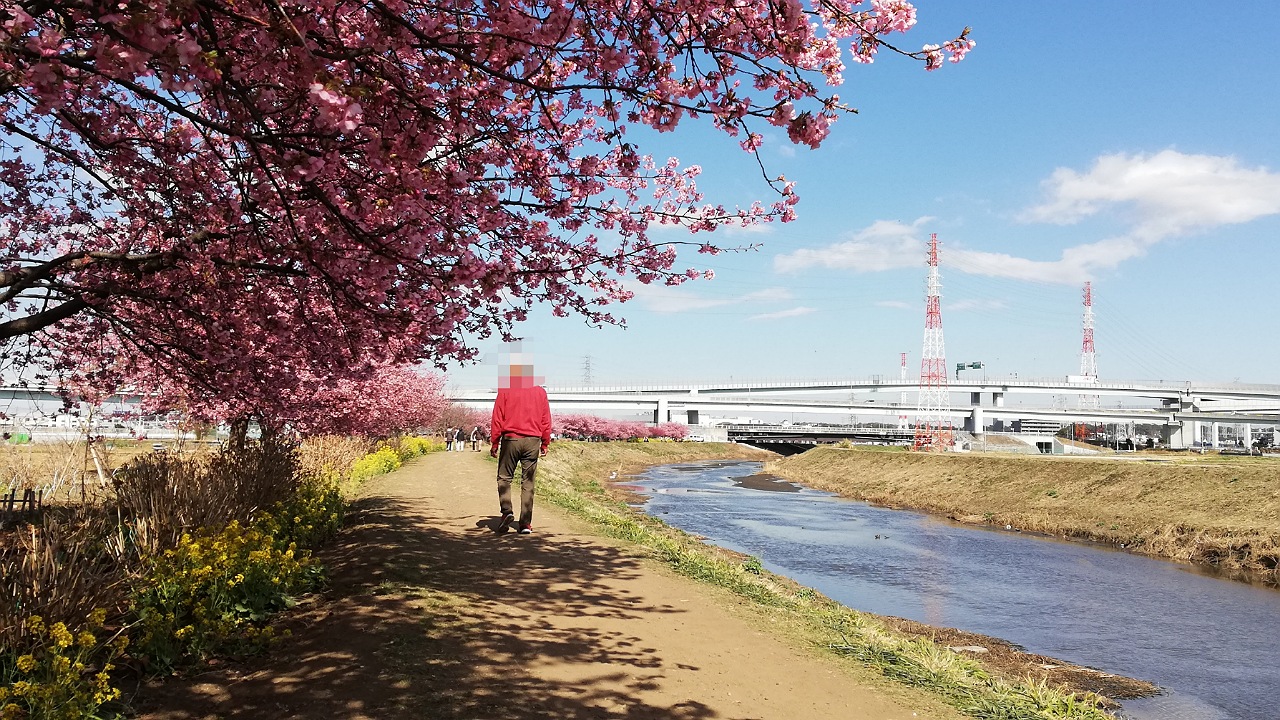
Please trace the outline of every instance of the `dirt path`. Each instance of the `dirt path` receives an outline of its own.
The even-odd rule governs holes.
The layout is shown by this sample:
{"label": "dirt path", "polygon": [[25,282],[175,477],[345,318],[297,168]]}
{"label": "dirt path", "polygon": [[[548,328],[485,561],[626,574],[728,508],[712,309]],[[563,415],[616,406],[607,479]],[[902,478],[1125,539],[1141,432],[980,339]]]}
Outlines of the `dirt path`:
{"label": "dirt path", "polygon": [[902,720],[937,716],[900,692],[865,690],[839,664],[796,650],[761,631],[707,587],[673,575],[613,542],[596,536],[543,503],[537,510],[534,536],[496,535],[487,528],[497,507],[492,465],[477,453],[437,453],[371,483],[335,546],[324,554],[334,576],[327,596],[286,622],[293,632],[267,658],[221,666],[144,690],[137,701],[145,720],[187,720],[197,718],[443,718],[572,720],[590,718],[666,719],[737,718]]}

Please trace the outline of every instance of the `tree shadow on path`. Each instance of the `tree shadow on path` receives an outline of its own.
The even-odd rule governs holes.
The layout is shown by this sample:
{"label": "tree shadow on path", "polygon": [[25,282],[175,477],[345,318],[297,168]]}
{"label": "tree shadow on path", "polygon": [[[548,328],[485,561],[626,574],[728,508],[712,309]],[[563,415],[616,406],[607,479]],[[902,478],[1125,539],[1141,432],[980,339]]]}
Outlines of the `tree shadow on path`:
{"label": "tree shadow on path", "polygon": [[321,557],[330,570],[332,584],[322,598],[282,623],[292,632],[267,657],[213,667],[188,677],[149,687],[138,703],[146,720],[191,720],[197,718],[509,718],[514,720],[610,718],[696,720],[720,716],[708,706],[688,698],[665,705],[640,699],[660,689],[669,666],[658,651],[630,632],[651,617],[681,612],[676,606],[651,604],[624,586],[642,572],[638,559],[617,548],[555,533],[533,535],[495,534],[469,516],[447,516],[424,501],[387,495],[367,497],[354,505],[347,531]]}

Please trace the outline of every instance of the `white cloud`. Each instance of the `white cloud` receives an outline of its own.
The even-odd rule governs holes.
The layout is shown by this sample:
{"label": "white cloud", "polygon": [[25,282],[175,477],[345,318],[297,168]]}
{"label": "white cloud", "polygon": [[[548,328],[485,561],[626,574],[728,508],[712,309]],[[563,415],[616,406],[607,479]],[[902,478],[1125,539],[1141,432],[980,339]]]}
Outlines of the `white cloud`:
{"label": "white cloud", "polygon": [[1042,261],[1019,257],[1007,254],[955,249],[945,252],[943,263],[946,268],[954,268],[969,274],[1057,284],[1078,284],[1095,277],[1098,272],[1113,269],[1125,261],[1144,255],[1152,243],[1127,236],[1119,236],[1091,243],[1081,244],[1064,249],[1058,260]]}
{"label": "white cloud", "polygon": [[917,306],[907,302],[894,300],[884,300],[882,301],[877,301],[873,303],[875,307],[893,309],[910,309]]}
{"label": "white cloud", "polygon": [[793,295],[790,291],[784,288],[773,287],[756,291],[728,300],[727,303],[734,303],[744,301],[779,301],[792,299]]}
{"label": "white cloud", "polygon": [[730,297],[714,297],[704,296],[681,287],[654,284],[628,283],[626,288],[634,293],[634,302],[640,303],[647,309],[656,313],[669,314],[703,310],[751,302],[775,302],[789,300],[794,296],[784,288],[768,288]]}
{"label": "white cloud", "polygon": [[796,156],[796,147],[784,134],[776,132],[765,131],[761,133],[763,140],[763,146],[767,148],[772,148],[779,155],[786,158],[792,158]]}
{"label": "white cloud", "polygon": [[1233,157],[1185,154],[1169,149],[1153,155],[1107,155],[1098,158],[1088,173],[1060,167],[1044,183],[1048,197],[1043,203],[1027,210],[1021,220],[1069,225],[1112,208],[1128,209],[1129,229],[1112,237],[1064,249],[1058,261],[1038,261],[1002,254],[955,250],[949,253],[948,263],[968,273],[1045,282],[1078,283],[1144,254],[1157,244],[1172,237],[1220,226],[1243,223],[1280,212],[1280,175],[1263,168],[1245,168]]}
{"label": "white cloud", "polygon": [[774,224],[766,222],[758,222],[753,224],[745,226],[739,225],[729,225],[723,226],[715,232],[718,235],[722,235],[731,237],[743,235],[748,235],[771,234],[774,230]]}
{"label": "white cloud", "polygon": [[[1078,284],[1145,254],[1162,241],[1195,232],[1280,214],[1280,174],[1264,168],[1248,168],[1232,157],[1186,154],[1167,149],[1153,155],[1114,154],[1099,157],[1087,172],[1058,167],[1044,183],[1047,199],[1024,212],[1019,219],[1029,223],[1072,224],[1110,210],[1120,210],[1121,228],[1108,237],[1064,248],[1057,259],[1042,260],[952,246],[943,248],[942,267],[975,275],[1060,284]],[[774,270],[785,273],[816,267],[873,272],[924,264],[925,242],[921,226],[932,219],[923,217],[909,225],[894,221],[879,221],[853,235],[850,239],[821,248],[808,248],[775,257]]]}
{"label": "white cloud", "polygon": [[747,320],[774,320],[801,316],[813,313],[817,309],[809,307],[800,306],[786,310],[752,316]]}
{"label": "white cloud", "polygon": [[975,310],[999,310],[1007,307],[1006,303],[999,300],[977,299],[955,301],[946,305],[946,310],[957,312],[961,312]]}
{"label": "white cloud", "polygon": [[1099,157],[1087,173],[1058,167],[1044,183],[1048,197],[1043,203],[1027,210],[1020,218],[1025,221],[1069,225],[1112,208],[1128,209],[1128,229],[1111,237],[1066,248],[1057,260],[1040,261],[1004,254],[955,249],[947,253],[946,264],[967,273],[1043,282],[1076,284],[1146,253],[1155,245],[1170,238],[1218,226],[1243,223],[1280,212],[1280,175],[1263,168],[1247,168],[1231,157],[1185,154],[1167,149],[1154,155],[1115,154]]}
{"label": "white cloud", "polygon": [[1203,228],[1242,223],[1280,212],[1280,175],[1263,168],[1245,168],[1233,157],[1183,154],[1173,150],[1166,150],[1154,155],[1107,155],[1098,158],[1087,174],[1059,167],[1044,184],[1049,196],[1046,201],[1023,214],[1026,220],[1069,225],[1113,205],[1130,204],[1136,216],[1132,236],[1153,243],[1165,238]]}
{"label": "white cloud", "polygon": [[774,267],[777,272],[790,273],[813,267],[851,270],[855,272],[875,272],[904,267],[923,265],[925,243],[921,235],[921,227],[934,218],[921,217],[909,225],[896,221],[881,220],[853,234],[848,240],[820,248],[803,248],[790,253],[774,256]]}

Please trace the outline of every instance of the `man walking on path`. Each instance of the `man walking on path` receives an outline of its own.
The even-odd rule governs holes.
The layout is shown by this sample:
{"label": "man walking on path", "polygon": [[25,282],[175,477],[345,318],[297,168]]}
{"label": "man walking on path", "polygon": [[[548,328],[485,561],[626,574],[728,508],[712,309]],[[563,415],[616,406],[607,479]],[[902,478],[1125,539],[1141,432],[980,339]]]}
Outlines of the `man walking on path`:
{"label": "man walking on path", "polygon": [[521,467],[521,512],[519,520],[519,534],[528,534],[532,532],[535,480],[539,456],[546,454],[550,442],[551,420],[548,398],[545,389],[539,385],[533,374],[533,365],[525,363],[519,354],[513,354],[509,364],[509,375],[501,379],[491,418],[491,456],[498,458],[497,482],[501,517],[495,531],[505,533],[515,521],[510,489],[517,461]]}

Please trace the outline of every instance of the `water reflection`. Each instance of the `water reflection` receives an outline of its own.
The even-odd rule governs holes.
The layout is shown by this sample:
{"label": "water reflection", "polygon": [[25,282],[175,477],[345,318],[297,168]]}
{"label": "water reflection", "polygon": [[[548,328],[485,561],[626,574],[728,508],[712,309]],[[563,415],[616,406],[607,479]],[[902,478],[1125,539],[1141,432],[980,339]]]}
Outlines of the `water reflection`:
{"label": "water reflection", "polygon": [[1207,577],[1184,566],[1086,545],[959,525],[913,512],[896,511],[841,499],[759,474],[760,463],[720,463],[658,467],[629,479],[636,491],[650,498],[643,507],[667,522],[723,546],[759,557],[766,568],[815,588],[850,607],[1000,637],[1040,653],[1111,672],[1149,680],[1170,690],[1162,697],[1125,703],[1125,712],[1137,720],[1274,720],[1280,701],[1280,592]]}

